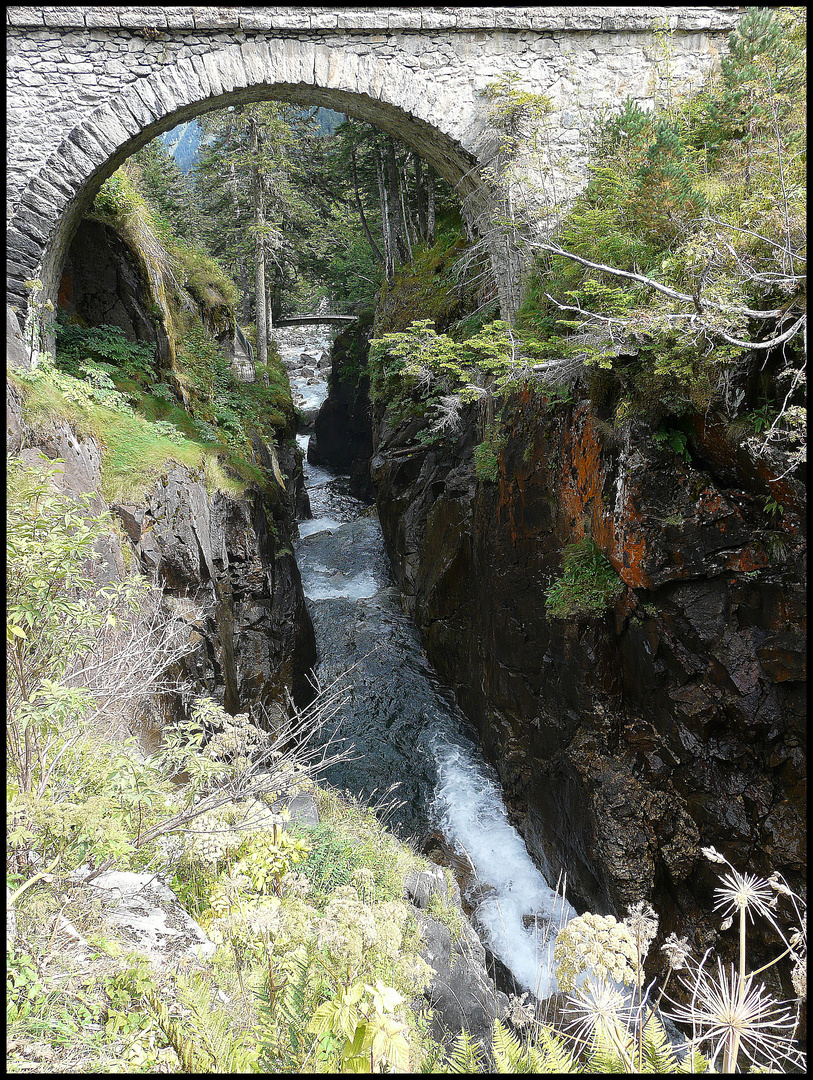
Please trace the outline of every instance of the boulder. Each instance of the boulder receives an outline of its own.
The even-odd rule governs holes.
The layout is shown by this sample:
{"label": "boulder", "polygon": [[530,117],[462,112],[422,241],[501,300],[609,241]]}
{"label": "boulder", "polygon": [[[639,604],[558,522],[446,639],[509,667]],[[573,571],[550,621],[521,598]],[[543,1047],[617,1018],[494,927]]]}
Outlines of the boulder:
{"label": "boulder", "polygon": [[85,882],[91,871],[77,871],[72,877],[79,887],[91,891],[102,900],[101,910],[109,931],[119,939],[126,950],[146,954],[157,969],[174,968],[181,962],[207,959],[215,953],[216,946],[184,908],[173,891],[158,874],[111,871]]}
{"label": "boulder", "polygon": [[498,991],[486,968],[486,957],[484,947],[461,911],[461,932],[455,936],[444,923],[418,909],[415,913],[425,943],[420,953],[437,975],[423,993],[433,1012],[432,1035],[449,1048],[462,1030],[466,1030],[486,1049],[490,1047],[495,1017],[503,1015],[507,1005],[507,997]]}
{"label": "boulder", "polygon": [[[424,991],[424,997],[433,1010],[432,1035],[450,1049],[462,1029],[470,1033],[489,1054],[495,1017],[505,1015],[508,1003],[506,996],[496,989],[493,978],[487,970],[485,949],[463,911],[459,889],[453,879],[450,887],[442,867],[431,867],[423,871],[410,871],[404,882],[405,896],[413,905],[423,940],[421,955],[435,973],[435,977]],[[436,895],[444,906],[451,909],[460,931],[453,934],[446,923],[428,913],[429,900]]]}

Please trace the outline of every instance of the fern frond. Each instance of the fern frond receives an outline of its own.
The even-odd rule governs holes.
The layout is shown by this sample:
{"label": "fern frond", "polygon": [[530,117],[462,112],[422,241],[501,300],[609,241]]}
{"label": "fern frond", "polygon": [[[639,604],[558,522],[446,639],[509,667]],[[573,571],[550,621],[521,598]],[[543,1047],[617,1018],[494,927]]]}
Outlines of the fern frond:
{"label": "fern frond", "polygon": [[570,1073],[582,1071],[578,1063],[568,1049],[563,1039],[546,1026],[542,1025],[537,1032],[535,1043],[529,1049],[529,1070],[538,1073]]}
{"label": "fern frond", "polygon": [[[258,1058],[257,1048],[246,1046],[246,1039],[232,1034],[233,1018],[221,1009],[213,1008],[211,1002],[212,985],[204,979],[179,977],[177,984],[177,996],[187,1013],[183,1025],[169,1017],[172,1024],[172,1034],[167,1030],[166,1035],[182,1062],[187,1060],[198,1066],[190,1071],[231,1073],[250,1071]],[[156,1001],[150,1002],[156,1009]]]}
{"label": "fern frond", "polygon": [[681,1058],[675,1071],[679,1073],[705,1073],[709,1071],[709,1062],[701,1053],[695,1050],[693,1054],[690,1049]]}
{"label": "fern frond", "polygon": [[598,1074],[616,1073],[625,1071],[620,1054],[602,1041],[593,1051],[587,1061],[585,1071]]}
{"label": "fern frond", "polygon": [[457,1037],[446,1063],[449,1073],[456,1074],[470,1074],[482,1071],[483,1061],[483,1054],[477,1041],[464,1030]]}
{"label": "fern frond", "polygon": [[181,1022],[171,1016],[166,1006],[160,999],[154,990],[147,990],[144,996],[156,1016],[157,1021],[164,1035],[178,1056],[183,1073],[204,1073],[214,1071],[214,1057],[208,1049],[198,1047],[189,1032],[185,1031]]}
{"label": "fern frond", "polygon": [[492,1048],[496,1071],[505,1074],[527,1070],[518,1068],[522,1064],[523,1052],[523,1047],[518,1038],[504,1027],[500,1020],[496,1018],[492,1039]]}
{"label": "fern frond", "polygon": [[673,1072],[677,1070],[678,1064],[677,1056],[660,1021],[653,1015],[647,1023],[643,1033],[643,1065],[642,1070],[659,1073]]}

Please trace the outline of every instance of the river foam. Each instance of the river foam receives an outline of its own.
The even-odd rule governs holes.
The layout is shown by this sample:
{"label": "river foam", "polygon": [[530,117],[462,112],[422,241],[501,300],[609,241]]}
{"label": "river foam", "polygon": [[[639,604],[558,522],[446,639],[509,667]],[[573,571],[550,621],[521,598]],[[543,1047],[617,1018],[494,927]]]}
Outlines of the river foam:
{"label": "river foam", "polygon": [[[468,858],[475,870],[477,882],[471,893],[485,895],[475,909],[475,920],[487,936],[492,950],[512,972],[519,983],[539,997],[546,997],[556,989],[552,963],[552,951],[557,929],[576,915],[575,910],[550,887],[532,861],[518,832],[508,821],[498,782],[475,747],[438,735],[433,741],[438,769],[438,778],[433,807],[440,828]],[[523,916],[535,916],[533,929],[524,925]]]}

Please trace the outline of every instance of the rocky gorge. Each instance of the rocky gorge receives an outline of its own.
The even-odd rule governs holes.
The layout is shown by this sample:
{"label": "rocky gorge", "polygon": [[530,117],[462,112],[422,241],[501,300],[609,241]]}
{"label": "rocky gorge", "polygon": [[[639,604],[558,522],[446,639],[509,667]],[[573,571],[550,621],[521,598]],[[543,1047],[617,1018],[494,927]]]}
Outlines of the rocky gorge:
{"label": "rocky gorge", "polygon": [[[658,908],[662,932],[688,933],[698,948],[729,945],[710,920],[716,875],[699,850],[706,845],[725,850],[734,865],[767,875],[776,869],[796,888],[805,889],[805,531],[803,489],[734,446],[723,428],[696,419],[688,435],[688,461],[639,424],[620,442],[595,415],[584,391],[564,405],[527,389],[504,402],[500,420],[505,435],[496,483],[477,479],[473,448],[482,438],[482,420],[471,406],[457,435],[429,449],[414,442],[417,422],[391,425],[382,406],[362,407],[363,390],[343,385],[335,367],[333,388],[316,423],[335,425],[319,446],[338,441],[343,423],[356,443],[373,445],[369,468],[386,547],[407,608],[419,627],[428,655],[477,729],[486,755],[496,766],[515,823],[549,882],[566,872],[568,896],[577,907],[623,914],[627,905],[646,897]],[[608,556],[624,587],[614,605],[604,616],[554,620],[546,615],[545,591],[561,565],[562,547],[587,536]],[[784,512],[776,518],[764,510],[765,500],[779,485]]]}

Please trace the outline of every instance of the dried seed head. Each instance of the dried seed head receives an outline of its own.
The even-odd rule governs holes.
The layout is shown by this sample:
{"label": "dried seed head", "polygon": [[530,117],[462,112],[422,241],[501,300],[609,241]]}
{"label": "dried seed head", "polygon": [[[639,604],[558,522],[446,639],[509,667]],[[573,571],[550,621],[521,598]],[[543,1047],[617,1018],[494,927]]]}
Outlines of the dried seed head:
{"label": "dried seed head", "polygon": [[686,961],[690,955],[690,951],[687,939],[683,938],[678,938],[675,933],[671,933],[661,947],[662,951],[666,954],[668,960],[671,968],[676,971],[686,968]]}

